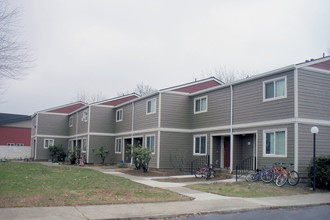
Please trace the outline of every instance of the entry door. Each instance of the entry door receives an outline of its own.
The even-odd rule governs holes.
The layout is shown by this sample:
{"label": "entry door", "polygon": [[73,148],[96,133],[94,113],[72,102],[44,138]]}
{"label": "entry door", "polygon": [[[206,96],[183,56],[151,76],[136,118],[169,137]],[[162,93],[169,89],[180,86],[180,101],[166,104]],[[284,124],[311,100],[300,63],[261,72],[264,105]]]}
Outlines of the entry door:
{"label": "entry door", "polygon": [[130,154],[131,148],[131,141],[132,143],[131,139],[125,139],[124,142],[124,163],[131,163],[131,158]]}
{"label": "entry door", "polygon": [[229,137],[225,137],[224,142],[224,167],[226,168],[230,167],[230,139]]}

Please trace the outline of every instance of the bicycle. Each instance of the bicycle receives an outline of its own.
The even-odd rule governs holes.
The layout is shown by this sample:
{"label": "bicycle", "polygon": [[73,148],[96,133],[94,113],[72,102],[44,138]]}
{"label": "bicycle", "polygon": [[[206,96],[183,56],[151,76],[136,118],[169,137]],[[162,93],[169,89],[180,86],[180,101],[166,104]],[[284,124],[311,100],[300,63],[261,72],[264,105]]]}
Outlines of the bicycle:
{"label": "bicycle", "polygon": [[256,172],[249,173],[246,177],[247,178],[245,178],[247,182],[253,182],[257,181],[257,180],[262,178],[262,175],[263,177],[266,173],[266,169],[268,168],[264,167],[263,168],[262,170],[258,169],[257,168]]}
{"label": "bicycle", "polygon": [[273,178],[275,178],[275,184],[280,187],[284,186],[286,183],[288,179],[288,177],[287,172],[285,167],[283,167],[283,164],[285,163],[279,163],[280,167],[279,167],[277,175]]}
{"label": "bicycle", "polygon": [[[288,181],[289,185],[294,186],[296,186],[299,182],[300,179],[299,174],[298,172],[290,169],[287,170],[288,176]],[[294,165],[293,163],[290,163],[290,167]]]}
{"label": "bicycle", "polygon": [[195,177],[199,179],[203,178],[204,176],[207,180],[208,179],[212,176],[215,177],[215,171],[213,167],[213,165],[207,165],[206,163],[205,167],[201,168],[199,168],[199,169],[195,171]]}
{"label": "bicycle", "polygon": [[278,172],[277,165],[279,163],[274,163],[274,165],[270,168],[265,171],[264,175],[263,175],[260,177],[263,182],[265,183],[269,183],[275,180],[274,179],[274,178]]}
{"label": "bicycle", "polygon": [[[282,186],[286,184],[287,181],[291,186],[296,186],[299,182],[299,176],[298,172],[295,171],[290,169],[285,169],[287,168],[282,166],[285,163],[282,163],[280,168],[280,173],[276,179],[276,185],[278,186]],[[290,167],[294,165],[293,163],[290,163]]]}

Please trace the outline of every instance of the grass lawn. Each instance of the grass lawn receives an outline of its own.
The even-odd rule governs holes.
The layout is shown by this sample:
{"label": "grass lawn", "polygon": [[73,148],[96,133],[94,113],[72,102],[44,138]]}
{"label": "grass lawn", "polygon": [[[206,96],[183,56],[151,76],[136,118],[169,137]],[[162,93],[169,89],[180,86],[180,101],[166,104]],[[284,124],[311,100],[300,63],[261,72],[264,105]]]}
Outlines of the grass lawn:
{"label": "grass lawn", "polygon": [[260,197],[281,196],[285,196],[303,194],[311,193],[310,189],[304,185],[300,186],[299,185],[295,186],[286,185],[282,187],[277,187],[274,183],[266,184],[260,181],[258,182],[247,183],[249,182],[241,181],[243,182],[227,183],[220,183],[200,184],[190,185],[186,187],[201,191],[208,192],[221,195],[235,197]]}
{"label": "grass lawn", "polygon": [[189,200],[189,198],[164,190],[135,183],[126,179],[102,173],[94,170],[76,167],[54,166],[47,166],[36,163],[12,162],[9,161],[0,163],[0,207],[26,207],[49,206],[65,206],[107,204],[130,203],[159,202]]}

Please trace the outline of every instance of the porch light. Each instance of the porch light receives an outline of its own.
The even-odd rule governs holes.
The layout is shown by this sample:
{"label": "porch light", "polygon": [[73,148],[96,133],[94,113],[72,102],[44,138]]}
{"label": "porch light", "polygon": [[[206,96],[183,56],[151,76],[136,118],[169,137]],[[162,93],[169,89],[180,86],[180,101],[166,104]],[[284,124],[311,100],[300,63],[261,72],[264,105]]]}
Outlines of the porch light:
{"label": "porch light", "polygon": [[316,162],[315,158],[316,154],[316,133],[317,135],[319,131],[318,127],[314,126],[311,128],[311,132],[313,135],[313,190],[315,193],[315,185],[316,169]]}

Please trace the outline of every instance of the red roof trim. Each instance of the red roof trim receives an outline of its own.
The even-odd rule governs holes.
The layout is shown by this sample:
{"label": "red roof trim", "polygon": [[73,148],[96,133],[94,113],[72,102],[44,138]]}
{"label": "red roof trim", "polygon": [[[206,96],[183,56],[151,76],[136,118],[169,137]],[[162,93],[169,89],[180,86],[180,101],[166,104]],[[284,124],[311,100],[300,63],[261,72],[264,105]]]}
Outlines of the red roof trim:
{"label": "red roof trim", "polygon": [[52,110],[46,111],[48,112],[55,113],[59,113],[68,114],[77,110],[85,106],[87,106],[81,103],[77,103],[75,104],[70,105],[63,107],[57,108]]}
{"label": "red roof trim", "polygon": [[192,93],[202,90],[210,88],[221,85],[219,82],[213,80],[211,81],[203,82],[201,83],[189,86],[188,86],[174,90],[175,91],[179,92]]}
{"label": "red roof trim", "polygon": [[311,65],[310,67],[318,68],[321,69],[326,70],[330,70],[330,60],[324,62],[322,62],[315,64]]}
{"label": "red roof trim", "polygon": [[131,95],[133,96],[130,96],[114,100],[113,100],[106,102],[102,103],[102,105],[116,106],[118,105],[132,100],[137,98],[139,97],[135,95]]}

